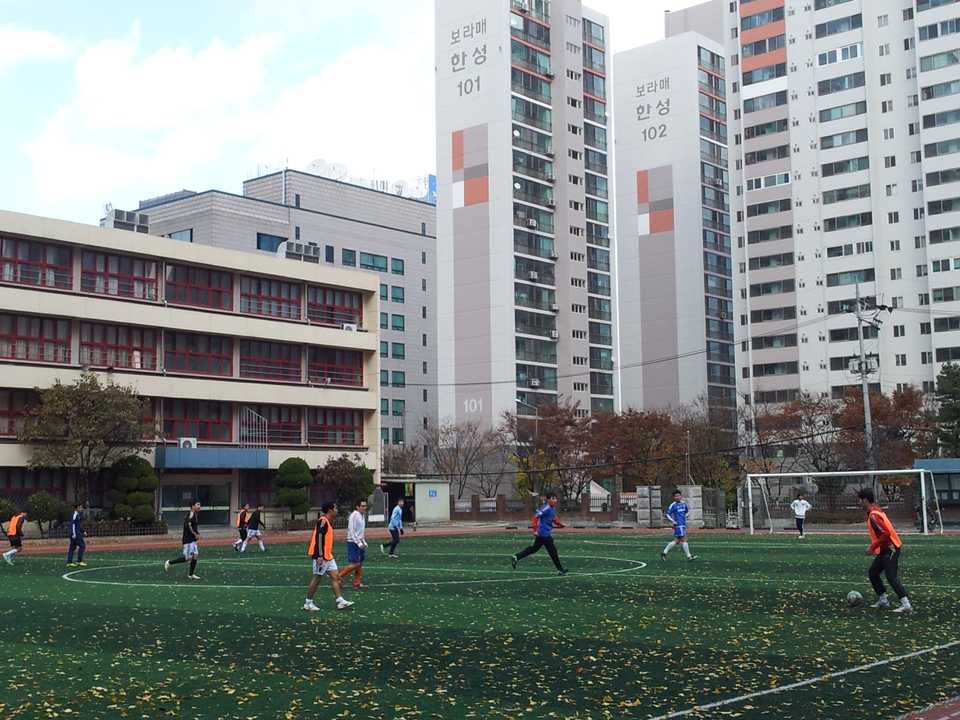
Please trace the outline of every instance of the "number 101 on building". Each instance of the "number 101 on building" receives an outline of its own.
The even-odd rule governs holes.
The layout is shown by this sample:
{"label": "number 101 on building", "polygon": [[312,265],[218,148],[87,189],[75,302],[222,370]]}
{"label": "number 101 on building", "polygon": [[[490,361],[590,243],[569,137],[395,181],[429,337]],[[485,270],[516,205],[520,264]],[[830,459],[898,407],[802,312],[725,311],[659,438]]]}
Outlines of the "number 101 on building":
{"label": "number 101 on building", "polygon": [[458,91],[461,97],[480,92],[480,77],[479,75],[475,78],[468,78],[457,83]]}

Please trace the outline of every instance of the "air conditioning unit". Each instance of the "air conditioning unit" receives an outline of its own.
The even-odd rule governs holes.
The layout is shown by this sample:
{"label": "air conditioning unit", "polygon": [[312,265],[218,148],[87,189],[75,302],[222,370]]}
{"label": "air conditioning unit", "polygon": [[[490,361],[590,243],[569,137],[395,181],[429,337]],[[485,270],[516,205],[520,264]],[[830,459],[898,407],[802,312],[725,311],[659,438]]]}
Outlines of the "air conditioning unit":
{"label": "air conditioning unit", "polygon": [[544,76],[548,78],[549,79],[553,79],[555,76],[553,72],[548,70],[544,72]]}
{"label": "air conditioning unit", "polygon": [[320,246],[312,243],[305,246],[305,254],[311,256],[316,257],[320,256]]}
{"label": "air conditioning unit", "polygon": [[545,202],[547,207],[554,208],[556,207],[555,202],[554,200],[550,199]]}
{"label": "air conditioning unit", "polygon": [[533,389],[539,388],[541,384],[540,378],[530,378],[528,384],[528,386]]}
{"label": "air conditioning unit", "polygon": [[551,252],[550,256],[550,260],[554,261],[558,261],[560,258],[559,254],[554,251],[555,252]]}
{"label": "air conditioning unit", "polygon": [[185,449],[196,449],[198,446],[198,439],[194,437],[182,437],[178,439],[178,448]]}
{"label": "air conditioning unit", "polygon": [[533,218],[528,218],[526,222],[528,228],[537,229],[537,221]]}
{"label": "air conditioning unit", "polygon": [[549,182],[555,182],[556,178],[555,177],[552,173],[549,173],[545,175],[545,179]]}
{"label": "air conditioning unit", "polygon": [[513,9],[523,14],[529,13],[529,4],[528,0],[514,0],[513,5]]}
{"label": "air conditioning unit", "polygon": [[560,330],[554,329],[550,331],[550,337],[555,340],[559,339],[559,331]]}
{"label": "air conditioning unit", "polygon": [[342,330],[355,332],[358,331],[358,324],[354,323],[344,323],[340,326]]}
{"label": "air conditioning unit", "polygon": [[554,312],[559,312],[560,308],[559,304],[555,303],[552,303],[550,307],[551,311]]}
{"label": "air conditioning unit", "polygon": [[529,280],[535,282],[539,281],[539,273],[536,271],[529,271],[527,275],[528,279]]}

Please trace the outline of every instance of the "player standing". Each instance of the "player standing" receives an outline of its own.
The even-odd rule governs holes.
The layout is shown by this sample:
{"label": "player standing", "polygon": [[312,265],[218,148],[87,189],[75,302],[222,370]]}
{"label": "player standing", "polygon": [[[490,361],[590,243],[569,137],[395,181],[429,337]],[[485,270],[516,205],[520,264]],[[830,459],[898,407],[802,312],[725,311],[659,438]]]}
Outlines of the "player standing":
{"label": "player standing", "polygon": [[341,581],[353,572],[354,576],[352,586],[354,590],[364,587],[361,581],[362,565],[365,559],[365,551],[367,544],[365,537],[365,514],[367,510],[367,502],[364,498],[356,501],[354,510],[349,517],[347,533],[347,559],[349,564],[340,572],[339,577]]}
{"label": "player standing", "polygon": [[804,531],[805,516],[812,506],[805,498],[804,494],[801,492],[795,500],[790,505],[795,517],[796,526],[799,533],[798,539],[804,539],[805,536]]}
{"label": "player standing", "polygon": [[263,536],[262,529],[266,527],[262,517],[264,505],[258,504],[257,508],[249,517],[247,525],[246,537],[243,542],[240,548],[241,553],[245,552],[248,543],[255,538],[262,553],[266,551],[263,541]]}
{"label": "player standing", "polygon": [[566,527],[557,518],[556,508],[557,502],[557,494],[550,491],[546,496],[546,503],[535,513],[534,520],[535,539],[531,545],[511,557],[511,564],[515,571],[520,560],[539,551],[540,547],[545,547],[560,576],[566,575],[568,571],[561,564],[552,536],[553,529]]}
{"label": "player standing", "polygon": [[27,512],[17,512],[9,519],[7,530],[7,535],[11,548],[2,555],[4,560],[7,564],[13,565],[13,557],[17,554],[22,551],[23,527],[27,518]]}
{"label": "player standing", "polygon": [[672,495],[673,501],[667,510],[666,517],[672,522],[674,539],[667,544],[661,554],[661,560],[665,560],[668,553],[679,544],[682,548],[688,560],[695,560],[697,556],[691,554],[687,537],[687,516],[689,512],[689,506],[683,499],[682,492],[677,488]]}
{"label": "player standing", "polygon": [[337,513],[336,503],[327,501],[321,508],[322,513],[318,518],[310,539],[307,552],[312,559],[312,575],[303,609],[310,611],[319,611],[313,600],[322,575],[329,575],[337,609],[344,609],[354,604],[344,599],[341,592],[341,586],[338,569],[333,553],[333,541],[334,531],[332,522]]}
{"label": "player standing", "polygon": [[[75,504],[71,520],[70,540],[67,557],[67,567],[84,567],[87,565],[83,560],[86,547],[85,540],[85,533],[82,527],[82,517],[81,513],[83,505],[79,504]],[[77,558],[78,562],[74,563],[73,558],[76,551],[78,554]]]}
{"label": "player standing", "polygon": [[247,536],[247,530],[249,510],[249,505],[245,503],[238,512],[236,525],[239,537],[233,543],[233,549],[238,552],[240,551],[240,546],[245,543]]}
{"label": "player standing", "polygon": [[913,610],[906,591],[898,577],[898,565],[902,542],[887,515],[875,502],[875,496],[872,488],[862,488],[858,494],[862,507],[867,514],[866,520],[871,543],[866,553],[876,556],[869,570],[869,578],[878,599],[871,607],[881,609],[889,608],[891,604],[880,576],[884,574],[900,600],[900,606],[895,609],[894,613],[907,613]]}
{"label": "player standing", "polygon": [[386,554],[391,558],[397,559],[396,549],[404,532],[402,520],[402,511],[406,501],[401,497],[392,511],[388,526],[391,537],[391,541],[389,544],[389,551],[387,551],[387,544],[381,544],[380,547],[382,553]]}
{"label": "player standing", "polygon": [[196,501],[191,506],[190,511],[186,516],[183,523],[182,538],[183,549],[182,555],[172,560],[164,561],[164,571],[168,572],[172,564],[186,563],[189,558],[190,564],[187,579],[196,580],[200,579],[195,573],[198,560],[198,542],[200,538],[198,526],[198,515],[201,505],[200,501]]}

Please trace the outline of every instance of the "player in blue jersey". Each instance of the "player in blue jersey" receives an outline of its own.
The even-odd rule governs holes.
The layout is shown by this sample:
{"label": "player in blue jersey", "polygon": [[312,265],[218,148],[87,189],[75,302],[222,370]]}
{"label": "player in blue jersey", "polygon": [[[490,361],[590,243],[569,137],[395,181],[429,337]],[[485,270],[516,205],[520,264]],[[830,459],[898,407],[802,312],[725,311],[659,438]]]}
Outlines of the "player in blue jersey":
{"label": "player in blue jersey", "polygon": [[540,547],[545,547],[557,570],[559,575],[566,575],[567,571],[561,563],[552,536],[553,528],[563,528],[564,526],[557,518],[557,493],[549,492],[546,497],[547,502],[536,512],[533,525],[535,536],[534,543],[510,558],[514,571],[520,560],[539,551]]}
{"label": "player in blue jersey", "polygon": [[665,560],[668,553],[679,544],[682,548],[688,560],[694,560],[698,556],[692,555],[687,540],[687,516],[689,512],[689,506],[683,499],[682,492],[677,488],[673,493],[673,501],[666,512],[666,517],[672,522],[674,539],[667,544],[661,554],[661,560]]}

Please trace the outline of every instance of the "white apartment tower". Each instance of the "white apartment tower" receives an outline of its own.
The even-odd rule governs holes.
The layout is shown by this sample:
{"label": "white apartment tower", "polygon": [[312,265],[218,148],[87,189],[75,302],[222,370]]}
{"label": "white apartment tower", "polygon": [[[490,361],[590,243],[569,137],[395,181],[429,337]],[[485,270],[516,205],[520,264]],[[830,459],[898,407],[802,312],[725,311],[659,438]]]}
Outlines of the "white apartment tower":
{"label": "white apartment tower", "polygon": [[614,377],[616,311],[611,222],[610,139],[607,80],[609,31],[607,19],[582,7],[579,0],[437,0],[436,11],[438,178],[438,291],[440,420],[476,421],[485,426],[498,423],[504,410],[534,417],[539,407],[563,397],[579,402],[582,413],[612,411],[618,407]]}
{"label": "white apartment tower", "polygon": [[960,4],[955,0],[718,0],[667,16],[668,34],[696,30],[725,43],[730,86],[728,91],[736,296],[734,300],[738,340],[738,392],[758,404],[788,401],[802,391],[839,395],[860,381],[850,370],[850,359],[858,354],[857,323],[852,312],[857,289],[868,305],[890,306],[879,327],[866,327],[866,348],[878,367],[869,382],[887,393],[908,383],[931,391],[940,364],[960,358],[960,129]]}

